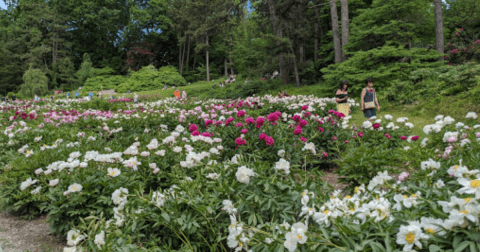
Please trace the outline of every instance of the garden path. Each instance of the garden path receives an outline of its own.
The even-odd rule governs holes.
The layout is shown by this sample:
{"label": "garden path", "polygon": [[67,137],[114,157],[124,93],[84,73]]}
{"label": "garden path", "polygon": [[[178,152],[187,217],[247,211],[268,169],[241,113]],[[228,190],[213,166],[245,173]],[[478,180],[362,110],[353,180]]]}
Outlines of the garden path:
{"label": "garden path", "polygon": [[50,228],[46,220],[46,216],[43,216],[34,220],[22,220],[13,215],[8,212],[0,213],[0,252],[22,252],[26,251],[35,252],[53,252],[62,251],[64,246],[66,246],[64,239],[57,238],[49,234]]}

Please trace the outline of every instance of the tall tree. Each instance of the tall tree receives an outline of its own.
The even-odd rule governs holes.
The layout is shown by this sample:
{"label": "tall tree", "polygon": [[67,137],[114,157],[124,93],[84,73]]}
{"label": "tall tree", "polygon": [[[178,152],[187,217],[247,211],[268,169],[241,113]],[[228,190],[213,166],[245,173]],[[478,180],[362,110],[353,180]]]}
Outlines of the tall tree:
{"label": "tall tree", "polygon": [[338,21],[337,4],[337,0],[330,0],[330,7],[331,13],[332,25],[333,39],[334,45],[335,63],[341,63],[342,61],[342,51],[340,41],[339,28]]}
{"label": "tall tree", "polygon": [[340,0],[341,4],[341,13],[342,33],[342,61],[345,61],[347,58],[345,50],[345,47],[348,42],[349,32],[349,15],[348,4],[348,0]]}
{"label": "tall tree", "polygon": [[[437,51],[441,54],[445,53],[444,52],[444,41],[443,20],[443,10],[442,12],[443,7],[442,0],[434,0],[435,18],[435,27],[436,47]],[[442,61],[444,59],[443,56],[439,58],[439,61]]]}

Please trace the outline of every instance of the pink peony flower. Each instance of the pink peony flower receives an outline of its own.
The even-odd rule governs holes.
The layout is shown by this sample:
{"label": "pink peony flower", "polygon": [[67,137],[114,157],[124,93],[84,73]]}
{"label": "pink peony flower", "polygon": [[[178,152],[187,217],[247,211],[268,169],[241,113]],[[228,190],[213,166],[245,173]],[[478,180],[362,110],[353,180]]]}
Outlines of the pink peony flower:
{"label": "pink peony flower", "polygon": [[345,140],[344,143],[348,143],[349,141],[350,140]]}
{"label": "pink peony flower", "polygon": [[208,119],[209,120],[205,120],[205,126],[208,126],[212,124],[214,122],[212,120]]}
{"label": "pink peony flower", "polygon": [[380,127],[380,124],[378,123],[376,123],[372,125],[373,129],[376,129]]}
{"label": "pink peony flower", "polygon": [[268,115],[267,118],[268,120],[272,122],[276,122],[277,121],[279,117],[277,113],[272,113]]}
{"label": "pink peony flower", "polygon": [[399,139],[403,140],[407,140],[407,137],[405,136],[401,136],[401,138]]}
{"label": "pink peony flower", "polygon": [[307,110],[308,108],[308,106],[306,104],[305,106],[302,106],[301,110],[304,111],[302,110]]}
{"label": "pink peony flower", "polygon": [[335,137],[334,135],[333,140],[336,141],[337,139],[336,135]]}
{"label": "pink peony flower", "polygon": [[243,127],[243,124],[239,122],[240,123],[236,123],[235,126],[236,127]]}
{"label": "pink peony flower", "polygon": [[401,181],[405,181],[410,174],[407,172],[402,172],[399,176],[399,180]]}
{"label": "pink peony flower", "polygon": [[387,133],[383,135],[386,137],[388,138],[386,139],[391,139],[391,136]]}
{"label": "pink peony flower", "polygon": [[299,125],[303,127],[307,125],[309,123],[307,121],[302,119],[299,124]]}
{"label": "pink peony flower", "polygon": [[206,137],[210,137],[214,134],[211,134],[207,132],[203,132],[202,135],[202,136]]}
{"label": "pink peony flower", "polygon": [[306,142],[308,140],[306,138],[302,137],[300,137],[301,141]]}
{"label": "pink peony flower", "polygon": [[419,136],[414,136],[410,139],[413,141],[415,141],[419,139]]}
{"label": "pink peony flower", "polygon": [[323,134],[324,130],[322,127],[318,127],[318,128]]}
{"label": "pink peony flower", "polygon": [[357,136],[361,138],[365,135],[364,134],[363,132],[360,132],[356,135],[359,135]]}
{"label": "pink peony flower", "polygon": [[298,115],[295,115],[293,118],[294,121],[298,123],[301,119],[302,118]]}
{"label": "pink peony flower", "polygon": [[329,155],[325,152],[323,152],[323,155],[326,159],[328,156]]}
{"label": "pink peony flower", "polygon": [[248,129],[242,129],[241,132],[242,134],[246,134],[248,131]]}
{"label": "pink peony flower", "polygon": [[194,130],[191,134],[192,136],[196,136],[200,135],[200,134],[198,130]]}
{"label": "pink peony flower", "polygon": [[189,131],[192,132],[198,130],[198,126],[196,124],[192,124],[189,128]]}

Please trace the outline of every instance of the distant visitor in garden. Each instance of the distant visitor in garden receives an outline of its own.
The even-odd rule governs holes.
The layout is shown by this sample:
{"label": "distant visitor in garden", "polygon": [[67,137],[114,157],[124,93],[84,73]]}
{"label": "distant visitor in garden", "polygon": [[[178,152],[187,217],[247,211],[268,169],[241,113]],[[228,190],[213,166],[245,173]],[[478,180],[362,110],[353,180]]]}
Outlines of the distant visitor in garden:
{"label": "distant visitor in garden", "polygon": [[348,97],[349,99],[348,90],[348,83],[346,80],[342,80],[339,86],[339,88],[336,92],[337,111],[343,113],[347,117],[350,113],[350,107],[348,103]]}
{"label": "distant visitor in garden", "polygon": [[175,97],[179,99],[180,99],[180,91],[177,89],[175,89],[174,94]]}
{"label": "distant visitor in garden", "polygon": [[66,94],[67,99],[71,98],[70,97],[70,93],[68,91]]}
{"label": "distant visitor in garden", "polygon": [[376,114],[377,110],[380,111],[380,107],[377,98],[376,93],[373,87],[373,79],[369,78],[366,81],[366,88],[363,89],[361,95],[361,109],[364,113],[364,116],[368,119],[369,119],[375,116],[376,118]]}
{"label": "distant visitor in garden", "polygon": [[12,96],[12,101],[16,101],[16,96],[14,92]]}
{"label": "distant visitor in garden", "polygon": [[187,99],[187,95],[186,91],[182,89],[182,99]]}

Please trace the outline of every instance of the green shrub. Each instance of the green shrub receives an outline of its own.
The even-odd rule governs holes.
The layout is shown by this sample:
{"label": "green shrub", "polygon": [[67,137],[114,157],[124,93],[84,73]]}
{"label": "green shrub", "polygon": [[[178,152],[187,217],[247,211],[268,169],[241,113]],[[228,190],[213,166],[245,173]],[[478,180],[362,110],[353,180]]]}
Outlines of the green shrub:
{"label": "green shrub", "polygon": [[25,83],[20,86],[20,92],[26,97],[34,97],[35,94],[40,96],[46,94],[48,91],[48,79],[45,73],[43,72],[39,69],[34,69],[30,68],[23,76],[23,80],[24,82]]}
{"label": "green shrub", "polygon": [[131,76],[116,88],[116,92],[125,93],[129,90],[133,92],[140,91],[145,91],[158,89],[162,89],[164,85],[185,86],[187,83],[174,67],[170,66],[163,67],[157,70],[152,66],[147,66],[149,67],[144,67],[140,70],[135,72],[131,72]]}
{"label": "green shrub", "polygon": [[101,76],[97,76],[87,79],[83,88],[83,89],[88,90],[94,90],[117,89],[117,88],[120,84],[125,82],[128,78],[126,76],[118,75],[99,75]]}
{"label": "green shrub", "polygon": [[350,93],[359,94],[365,85],[365,79],[370,78],[374,78],[374,87],[381,90],[392,85],[392,81],[397,79],[402,80],[408,80],[411,72],[420,68],[436,68],[444,63],[436,61],[440,56],[436,51],[417,48],[409,50],[401,47],[383,46],[384,47],[374,49],[367,51],[361,51],[357,52],[346,61],[340,64],[331,65],[321,70],[324,74],[325,83],[331,87],[332,92],[336,89],[341,80],[347,80],[351,86]]}

